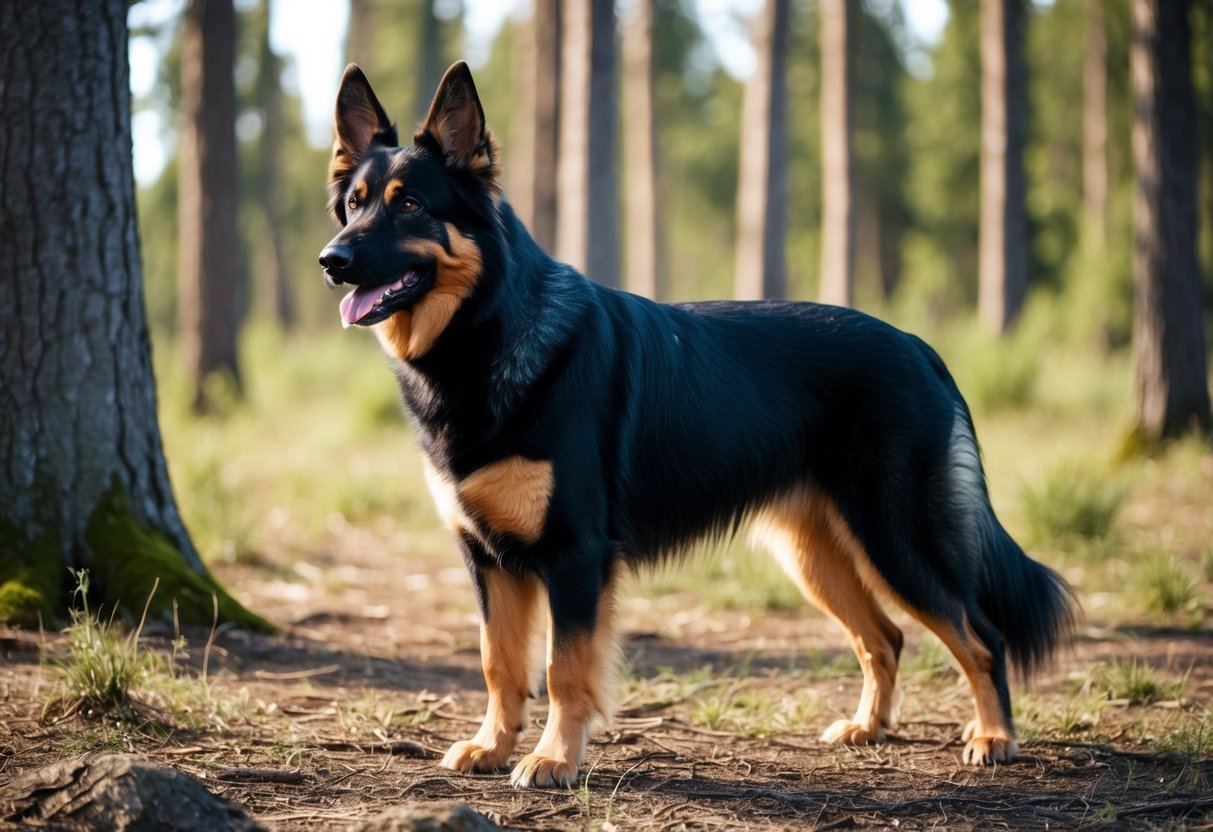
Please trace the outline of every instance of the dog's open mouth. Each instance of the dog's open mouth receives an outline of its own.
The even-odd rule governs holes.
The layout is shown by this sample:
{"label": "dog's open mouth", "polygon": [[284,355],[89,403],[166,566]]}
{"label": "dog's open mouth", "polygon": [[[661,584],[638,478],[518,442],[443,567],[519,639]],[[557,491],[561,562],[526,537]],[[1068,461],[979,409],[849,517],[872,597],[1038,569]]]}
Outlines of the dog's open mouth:
{"label": "dog's open mouth", "polygon": [[359,286],[343,297],[340,303],[340,311],[343,327],[348,328],[355,325],[368,326],[382,321],[395,312],[408,306],[423,293],[427,280],[424,272],[411,269],[394,282],[376,286]]}

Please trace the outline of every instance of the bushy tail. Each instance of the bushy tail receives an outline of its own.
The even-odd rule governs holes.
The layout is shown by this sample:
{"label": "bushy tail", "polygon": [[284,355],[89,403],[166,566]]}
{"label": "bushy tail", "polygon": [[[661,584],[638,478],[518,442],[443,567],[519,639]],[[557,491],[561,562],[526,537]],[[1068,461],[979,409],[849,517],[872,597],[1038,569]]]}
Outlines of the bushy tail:
{"label": "bushy tail", "polygon": [[1057,572],[1031,559],[1001,526],[991,513],[984,555],[984,568],[978,599],[981,610],[1002,634],[1011,660],[1025,678],[1045,666],[1056,648],[1072,640],[1077,620],[1077,602],[1069,585]]}

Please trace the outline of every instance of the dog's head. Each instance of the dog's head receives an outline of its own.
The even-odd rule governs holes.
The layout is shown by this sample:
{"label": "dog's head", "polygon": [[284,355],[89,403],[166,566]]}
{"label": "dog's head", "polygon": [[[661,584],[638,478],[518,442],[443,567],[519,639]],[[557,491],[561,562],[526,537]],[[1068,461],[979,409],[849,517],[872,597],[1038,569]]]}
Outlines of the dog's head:
{"label": "dog's head", "polygon": [[350,64],[343,76],[336,101],[336,139],[329,169],[330,211],[344,227],[322,251],[319,259],[328,285],[348,284],[352,288],[339,303],[343,326],[374,325],[386,349],[406,361],[426,353],[465,300],[475,292],[482,273],[483,253],[478,239],[492,225],[498,191],[498,148],[488,128],[467,64],[459,62],[446,71],[427,116],[409,147],[397,147],[397,133],[360,69]]}

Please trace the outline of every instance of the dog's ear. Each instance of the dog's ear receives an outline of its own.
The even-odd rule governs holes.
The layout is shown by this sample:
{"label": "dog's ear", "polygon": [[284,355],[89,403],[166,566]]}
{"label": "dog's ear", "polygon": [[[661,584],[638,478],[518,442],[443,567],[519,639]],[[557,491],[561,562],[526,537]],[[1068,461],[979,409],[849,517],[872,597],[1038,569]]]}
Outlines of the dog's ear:
{"label": "dog's ear", "polygon": [[348,185],[348,177],[364,158],[372,143],[392,147],[398,144],[396,129],[381,106],[364,74],[356,64],[350,64],[344,71],[338,90],[335,111],[335,126],[336,138],[329,168],[330,210],[340,222],[345,223],[345,210],[341,197]]}
{"label": "dog's ear", "polygon": [[498,155],[495,140],[486,125],[483,111],[469,68],[465,62],[459,60],[449,68],[440,83],[426,118],[414,137],[416,145],[437,150],[448,166],[466,169],[495,178],[497,173],[496,160]]}

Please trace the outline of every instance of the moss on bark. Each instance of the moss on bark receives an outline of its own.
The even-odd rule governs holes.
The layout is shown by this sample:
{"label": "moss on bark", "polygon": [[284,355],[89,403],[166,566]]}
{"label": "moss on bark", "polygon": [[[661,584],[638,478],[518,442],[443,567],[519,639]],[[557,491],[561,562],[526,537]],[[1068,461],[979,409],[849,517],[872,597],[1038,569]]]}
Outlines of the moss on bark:
{"label": "moss on bark", "polygon": [[0,620],[14,626],[35,629],[39,624],[52,625],[56,622],[56,611],[63,599],[63,579],[67,573],[62,562],[60,545],[55,535],[48,532],[33,540],[29,540],[7,521],[0,520]]}
{"label": "moss on bark", "polygon": [[149,610],[152,615],[171,615],[175,600],[178,620],[183,624],[210,625],[214,617],[212,596],[217,599],[219,620],[235,623],[255,630],[274,631],[273,625],[245,608],[222,588],[209,573],[199,573],[190,568],[176,548],[161,534],[142,527],[132,512],[123,489],[116,483],[99,502],[88,522],[85,533],[85,541],[93,556],[92,568],[93,584],[104,603],[123,606],[135,615],[139,614],[159,579]]}

